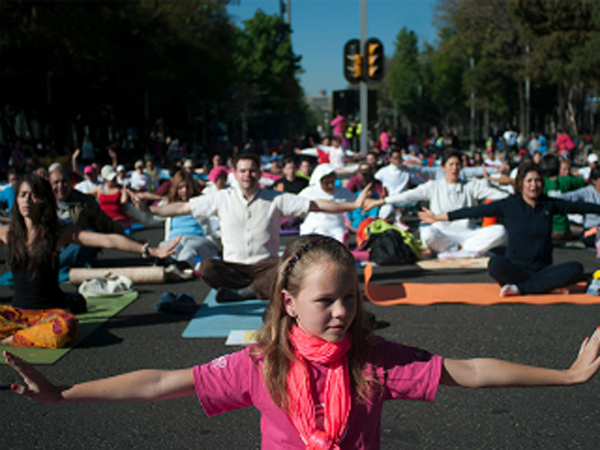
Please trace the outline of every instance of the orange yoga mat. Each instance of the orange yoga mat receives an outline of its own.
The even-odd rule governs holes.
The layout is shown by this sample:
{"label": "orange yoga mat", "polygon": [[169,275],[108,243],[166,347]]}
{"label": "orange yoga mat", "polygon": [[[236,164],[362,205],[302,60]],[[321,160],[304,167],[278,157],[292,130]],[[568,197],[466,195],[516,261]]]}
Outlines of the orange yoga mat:
{"label": "orange yoga mat", "polygon": [[449,283],[434,284],[416,283],[404,283],[393,285],[378,285],[371,282],[372,272],[372,264],[368,264],[364,270],[365,294],[372,303],[382,306],[386,306],[402,304],[411,305],[428,305],[442,303],[462,303],[478,305],[487,305],[507,303],[518,303],[544,305],[551,304],[567,303],[588,305],[600,303],[600,297],[585,293],[586,287],[584,283],[574,286],[571,294],[546,294],[503,297],[499,296],[500,288],[497,284],[489,283],[459,283],[455,284]]}

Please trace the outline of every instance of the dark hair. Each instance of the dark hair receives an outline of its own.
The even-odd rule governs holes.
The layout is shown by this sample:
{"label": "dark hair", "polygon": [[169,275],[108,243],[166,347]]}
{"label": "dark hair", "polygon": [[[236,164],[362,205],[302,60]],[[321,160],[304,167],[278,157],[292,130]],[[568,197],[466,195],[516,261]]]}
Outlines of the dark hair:
{"label": "dark hair", "polygon": [[259,157],[256,155],[248,153],[244,153],[244,154],[237,155],[234,159],[234,169],[237,169],[237,166],[239,161],[246,160],[253,161],[258,169],[260,169],[261,165]]}
{"label": "dark hair", "polygon": [[596,166],[591,169],[589,179],[592,180],[596,180],[600,178],[600,166]]}
{"label": "dark hair", "polygon": [[554,155],[550,154],[543,156],[539,166],[541,171],[540,174],[546,177],[555,177],[559,175],[560,167],[560,161],[558,157]]}
{"label": "dark hair", "polygon": [[9,225],[8,238],[7,266],[12,270],[17,268],[27,270],[32,279],[39,276],[41,268],[49,263],[52,269],[56,269],[58,265],[57,248],[59,229],[59,223],[57,213],[57,204],[50,183],[45,179],[35,174],[27,174],[19,179],[15,191],[18,199],[21,187],[25,182],[29,185],[35,198],[40,205],[41,210],[39,216],[35,218],[33,226],[36,233],[36,238],[34,243],[29,249],[28,244],[28,230],[25,224],[25,220],[18,207],[18,200],[13,205],[12,209],[13,219]]}
{"label": "dark hair", "polygon": [[285,157],[282,162],[282,166],[284,166],[291,163],[294,164],[295,168],[297,165],[296,161],[293,157],[289,156],[287,157]]}
{"label": "dark hair", "polygon": [[179,186],[182,181],[186,183],[188,189],[191,193],[191,197],[197,196],[200,194],[197,182],[195,180],[192,174],[184,170],[180,170],[173,176],[171,185],[168,192],[167,197],[168,203],[172,203],[176,202],[181,201],[178,195]]}
{"label": "dark hair", "polygon": [[537,172],[541,176],[542,180],[542,186],[543,188],[544,181],[541,170],[540,166],[535,163],[531,160],[527,160],[522,162],[519,166],[516,177],[515,182],[515,194],[521,194],[523,186],[524,179],[528,173],[533,172]]}
{"label": "dark hair", "polygon": [[452,158],[457,158],[462,165],[462,152],[459,151],[455,149],[451,148],[444,152],[442,156],[442,166],[445,166],[448,161]]}

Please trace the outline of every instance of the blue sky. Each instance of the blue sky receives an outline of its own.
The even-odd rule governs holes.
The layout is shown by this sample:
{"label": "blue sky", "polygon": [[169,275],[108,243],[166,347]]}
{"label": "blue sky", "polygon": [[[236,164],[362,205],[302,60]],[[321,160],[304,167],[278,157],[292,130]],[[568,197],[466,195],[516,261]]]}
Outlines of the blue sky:
{"label": "blue sky", "polygon": [[[329,96],[333,90],[346,89],[347,83],[342,73],[343,48],[346,41],[353,38],[360,38],[360,0],[291,0],[292,41],[295,54],[302,56],[301,65],[304,73],[300,75],[301,84],[308,95],[318,95],[321,90],[325,90]],[[368,37],[377,37],[383,42],[386,56],[392,55],[397,34],[405,26],[417,34],[420,43],[424,42],[435,43],[436,37],[433,25],[436,0],[367,0]],[[241,21],[251,18],[257,9],[261,9],[268,14],[279,14],[279,0],[239,0],[239,5],[228,5],[228,11],[241,27]]]}

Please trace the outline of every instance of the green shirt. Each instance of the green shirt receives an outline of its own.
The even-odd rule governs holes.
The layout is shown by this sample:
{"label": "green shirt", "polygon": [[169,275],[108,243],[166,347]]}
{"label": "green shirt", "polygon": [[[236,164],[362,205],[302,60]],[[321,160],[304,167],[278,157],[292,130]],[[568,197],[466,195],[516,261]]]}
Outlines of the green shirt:
{"label": "green shirt", "polygon": [[[549,197],[555,198],[560,194],[575,190],[585,186],[585,181],[583,178],[572,176],[560,176],[555,179],[551,179],[547,177],[544,177],[544,193]],[[569,230],[569,224],[567,216],[563,214],[558,214],[553,216],[553,226],[552,231],[565,231]]]}

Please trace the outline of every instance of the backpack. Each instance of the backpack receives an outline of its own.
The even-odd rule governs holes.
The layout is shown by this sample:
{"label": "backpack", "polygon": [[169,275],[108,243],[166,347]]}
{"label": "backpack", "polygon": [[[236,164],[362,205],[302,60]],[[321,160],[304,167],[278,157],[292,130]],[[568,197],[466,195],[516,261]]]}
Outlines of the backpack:
{"label": "backpack", "polygon": [[416,253],[405,243],[401,233],[394,229],[389,229],[380,233],[371,234],[365,246],[369,250],[370,256],[370,260],[380,265],[388,265],[411,264],[417,261]]}

